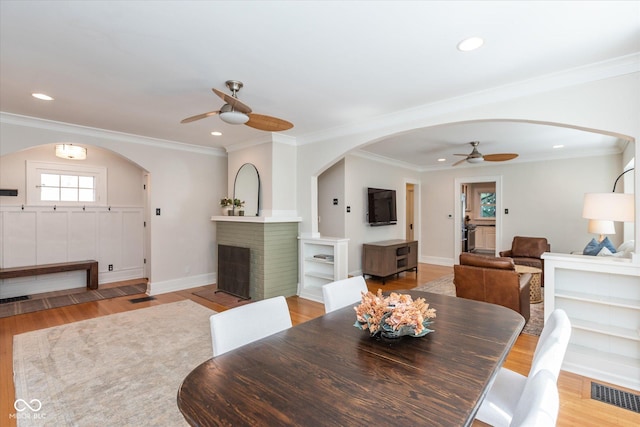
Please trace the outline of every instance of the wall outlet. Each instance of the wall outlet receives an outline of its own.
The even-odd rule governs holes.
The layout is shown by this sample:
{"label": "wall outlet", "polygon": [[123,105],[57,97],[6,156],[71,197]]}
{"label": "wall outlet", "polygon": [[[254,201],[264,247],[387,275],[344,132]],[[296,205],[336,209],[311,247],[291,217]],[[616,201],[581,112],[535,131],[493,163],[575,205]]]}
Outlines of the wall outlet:
{"label": "wall outlet", "polygon": [[161,215],[161,210],[160,208],[156,208],[156,215],[159,216]]}
{"label": "wall outlet", "polygon": [[113,271],[113,264],[109,264],[108,267],[108,271]]}

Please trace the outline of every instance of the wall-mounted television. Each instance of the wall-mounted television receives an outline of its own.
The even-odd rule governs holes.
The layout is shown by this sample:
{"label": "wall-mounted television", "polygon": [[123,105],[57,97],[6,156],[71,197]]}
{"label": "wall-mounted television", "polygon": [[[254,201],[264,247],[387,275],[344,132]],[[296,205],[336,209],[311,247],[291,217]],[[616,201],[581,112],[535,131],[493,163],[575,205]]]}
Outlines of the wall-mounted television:
{"label": "wall-mounted television", "polygon": [[371,226],[389,225],[397,223],[396,206],[396,194],[395,190],[391,190],[374,188],[368,188],[368,221]]}

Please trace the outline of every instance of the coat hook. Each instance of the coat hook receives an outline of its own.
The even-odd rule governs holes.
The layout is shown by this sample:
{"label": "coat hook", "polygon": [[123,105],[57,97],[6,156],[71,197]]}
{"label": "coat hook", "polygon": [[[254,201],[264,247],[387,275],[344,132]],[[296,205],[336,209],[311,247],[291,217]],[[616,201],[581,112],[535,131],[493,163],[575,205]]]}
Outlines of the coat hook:
{"label": "coat hook", "polygon": [[22,203],[21,210],[24,210],[24,206]]}
{"label": "coat hook", "polygon": [[109,206],[108,209],[108,211],[111,211],[111,206]]}
{"label": "coat hook", "polygon": [[56,204],[55,206],[54,204],[53,210],[55,211],[57,208]]}
{"label": "coat hook", "polygon": [[86,210],[86,206],[83,206],[82,210],[83,209],[84,212]]}

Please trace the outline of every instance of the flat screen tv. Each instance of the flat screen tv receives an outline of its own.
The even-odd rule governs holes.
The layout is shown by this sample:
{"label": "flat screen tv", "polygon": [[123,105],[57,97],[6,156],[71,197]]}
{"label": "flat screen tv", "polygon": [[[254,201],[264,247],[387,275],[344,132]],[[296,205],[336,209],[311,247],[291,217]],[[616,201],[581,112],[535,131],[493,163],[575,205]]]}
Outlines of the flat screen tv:
{"label": "flat screen tv", "polygon": [[397,223],[396,206],[396,194],[395,190],[380,189],[374,188],[368,188],[368,219],[371,226],[389,225]]}

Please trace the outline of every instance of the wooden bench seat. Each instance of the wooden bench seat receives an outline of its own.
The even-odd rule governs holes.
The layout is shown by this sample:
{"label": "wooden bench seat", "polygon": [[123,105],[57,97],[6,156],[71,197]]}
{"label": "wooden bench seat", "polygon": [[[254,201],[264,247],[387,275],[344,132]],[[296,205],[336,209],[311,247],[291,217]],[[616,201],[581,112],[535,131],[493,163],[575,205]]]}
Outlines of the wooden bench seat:
{"label": "wooden bench seat", "polygon": [[46,264],[31,266],[25,266],[6,268],[0,268],[0,279],[34,276],[39,275],[72,271],[83,270],[87,270],[87,289],[98,289],[98,262],[94,260],[83,260],[85,261],[66,262],[60,263]]}

